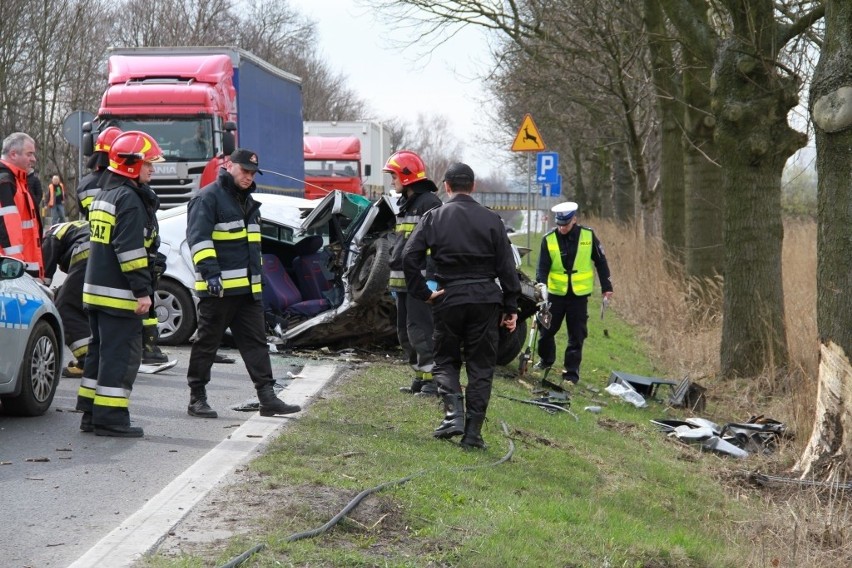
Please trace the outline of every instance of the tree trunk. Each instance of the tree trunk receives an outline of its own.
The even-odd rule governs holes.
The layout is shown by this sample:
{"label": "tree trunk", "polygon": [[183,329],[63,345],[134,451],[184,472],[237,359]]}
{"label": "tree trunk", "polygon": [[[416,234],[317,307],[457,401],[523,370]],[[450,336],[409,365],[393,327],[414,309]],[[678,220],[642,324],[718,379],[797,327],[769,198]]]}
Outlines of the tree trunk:
{"label": "tree trunk", "polygon": [[574,186],[575,190],[575,197],[581,211],[593,212],[586,190],[583,171],[582,157],[579,145],[571,144],[571,153],[573,161],[575,180]]}
{"label": "tree trunk", "polygon": [[771,64],[775,54],[761,53],[754,58],[755,46],[731,38],[720,44],[713,77],[714,84],[712,106],[717,117],[716,138],[720,159],[724,169],[724,219],[725,275],[723,299],[724,316],[720,354],[722,376],[754,376],[767,369],[781,369],[787,366],[789,357],[786,334],[781,267],[783,231],[781,212],[781,176],[786,159],[806,143],[806,136],[791,129],[786,121],[787,113],[797,102],[795,80],[780,77]]}
{"label": "tree trunk", "polygon": [[665,29],[665,21],[658,0],[644,0],[645,24],[648,34],[648,45],[652,60],[651,71],[655,89],[657,108],[660,119],[661,134],[659,191],[661,195],[662,217],[662,239],[670,254],[679,262],[685,262],[685,226],[684,155],[681,143],[683,127],[679,118],[683,116],[682,98],[679,86],[679,73],[674,64],[670,45],[671,41]]}
{"label": "tree trunk", "polygon": [[632,222],[635,217],[635,185],[624,143],[617,142],[612,145],[610,154],[613,197],[613,207],[616,221],[626,223]]}
{"label": "tree trunk", "polygon": [[724,273],[723,219],[724,189],[724,173],[719,163],[718,153],[714,137],[716,120],[710,110],[710,69],[686,53],[685,58],[686,68],[684,72],[684,95],[687,109],[685,116],[686,136],[683,141],[685,146],[686,215],[686,275],[700,279],[707,278]]}
{"label": "tree trunk", "polygon": [[816,134],[818,181],[817,319],[820,342],[819,386],[815,421],[810,440],[795,468],[804,477],[847,481],[852,469],[849,461],[852,451],[852,313],[852,240],[852,162],[849,158],[849,149],[852,145],[852,41],[849,35],[852,24],[852,5],[846,0],[828,0],[826,8],[826,37],[812,82],[810,96],[811,112]]}

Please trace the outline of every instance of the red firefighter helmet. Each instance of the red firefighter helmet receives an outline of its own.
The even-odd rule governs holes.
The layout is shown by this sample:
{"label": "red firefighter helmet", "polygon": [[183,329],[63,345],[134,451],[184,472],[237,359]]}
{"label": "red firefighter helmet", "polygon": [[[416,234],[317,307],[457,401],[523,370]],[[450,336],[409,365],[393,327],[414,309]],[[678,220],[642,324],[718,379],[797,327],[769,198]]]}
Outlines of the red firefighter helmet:
{"label": "red firefighter helmet", "polygon": [[103,130],[98,136],[94,149],[95,152],[103,152],[108,153],[112,144],[115,140],[122,132],[118,127],[110,126]]}
{"label": "red firefighter helmet", "polygon": [[411,151],[406,150],[402,150],[395,153],[389,157],[383,169],[386,172],[392,172],[396,174],[404,187],[415,182],[427,179],[425,164],[417,154]]}
{"label": "red firefighter helmet", "polygon": [[164,161],[163,154],[157,142],[149,135],[140,131],[128,131],[119,135],[112,144],[109,151],[109,170],[120,175],[130,178],[139,178],[142,162],[159,162]]}

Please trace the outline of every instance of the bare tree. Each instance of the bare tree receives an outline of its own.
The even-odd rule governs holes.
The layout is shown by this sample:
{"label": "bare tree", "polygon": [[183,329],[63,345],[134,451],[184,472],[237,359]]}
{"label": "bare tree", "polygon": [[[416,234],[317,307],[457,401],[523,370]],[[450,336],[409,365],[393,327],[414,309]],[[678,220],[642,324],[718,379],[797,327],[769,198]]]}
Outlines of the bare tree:
{"label": "bare tree", "polygon": [[844,0],[826,0],[825,39],[811,85],[810,108],[816,134],[818,179],[818,212],[817,314],[820,342],[819,386],[814,425],[810,440],[795,468],[804,477],[815,477],[846,482],[852,472],[852,437],[849,432],[852,419],[852,301],[849,295],[852,285],[852,267],[850,231],[852,220],[852,163],[849,158],[849,149],[852,145],[852,89],[848,80],[852,73],[852,46],[849,41],[849,31],[852,27],[852,4]]}

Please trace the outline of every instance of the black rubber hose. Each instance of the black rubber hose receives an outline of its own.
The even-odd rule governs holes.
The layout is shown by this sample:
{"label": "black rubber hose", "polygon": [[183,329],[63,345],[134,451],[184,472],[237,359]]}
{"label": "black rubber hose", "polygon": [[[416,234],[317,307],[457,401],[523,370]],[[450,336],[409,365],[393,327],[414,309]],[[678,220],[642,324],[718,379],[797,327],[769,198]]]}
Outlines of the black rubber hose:
{"label": "black rubber hose", "polygon": [[[514,453],[514,443],[509,437],[509,430],[505,422],[501,421],[501,428],[509,444],[509,449],[503,457],[495,462],[483,465],[467,466],[455,468],[435,468],[431,470],[422,470],[409,476],[393,481],[387,482],[361,492],[354,498],[336,515],[321,527],[293,534],[286,538],[284,542],[292,542],[303,539],[316,537],[327,532],[343,519],[346,515],[358,506],[365,497],[396,485],[402,485],[413,479],[424,475],[432,471],[466,471],[499,465],[511,459]],[[258,544],[221,566],[220,568],[237,568],[252,556],[265,548],[266,544]]]}

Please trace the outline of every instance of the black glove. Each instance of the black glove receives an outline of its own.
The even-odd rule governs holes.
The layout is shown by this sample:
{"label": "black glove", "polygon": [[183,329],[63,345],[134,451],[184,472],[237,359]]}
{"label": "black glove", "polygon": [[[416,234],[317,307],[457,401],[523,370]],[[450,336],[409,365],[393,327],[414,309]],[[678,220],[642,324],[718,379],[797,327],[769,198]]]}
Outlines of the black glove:
{"label": "black glove", "polygon": [[222,279],[220,275],[215,276],[206,280],[208,293],[212,296],[223,297],[224,291]]}
{"label": "black glove", "polygon": [[153,262],[153,269],[154,275],[158,278],[162,276],[166,270],[167,258],[164,254],[157,252]]}

